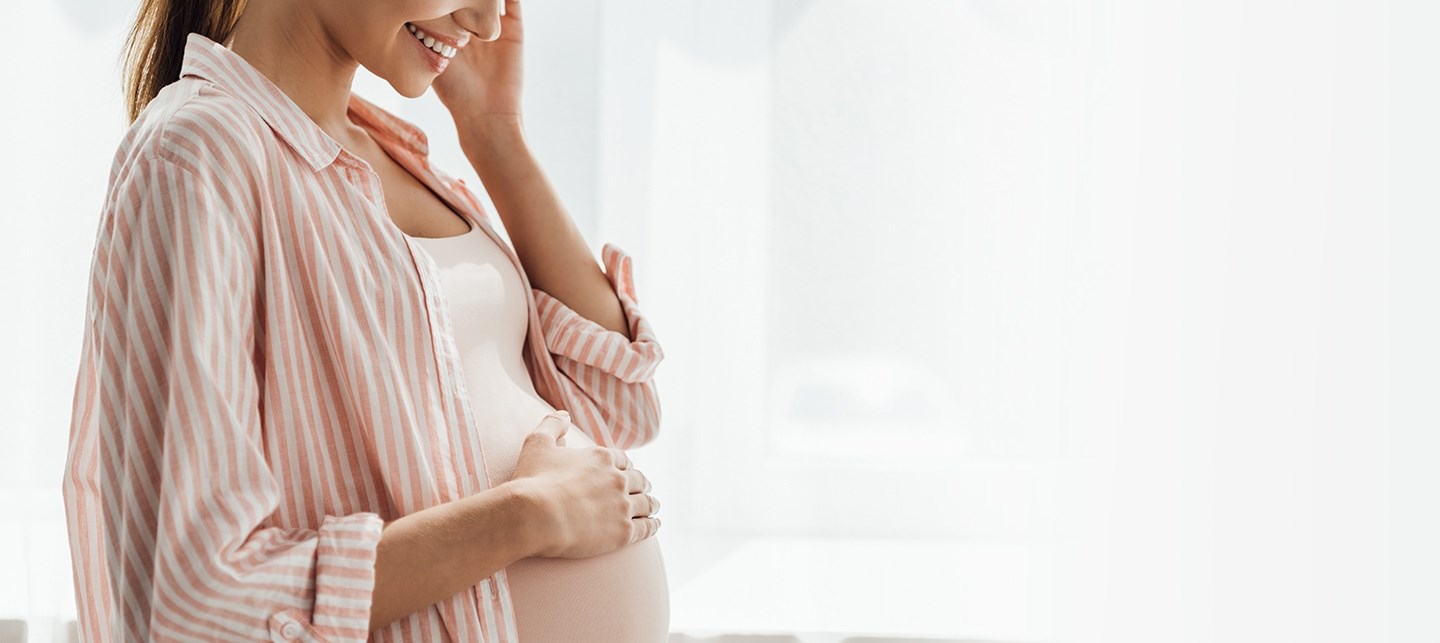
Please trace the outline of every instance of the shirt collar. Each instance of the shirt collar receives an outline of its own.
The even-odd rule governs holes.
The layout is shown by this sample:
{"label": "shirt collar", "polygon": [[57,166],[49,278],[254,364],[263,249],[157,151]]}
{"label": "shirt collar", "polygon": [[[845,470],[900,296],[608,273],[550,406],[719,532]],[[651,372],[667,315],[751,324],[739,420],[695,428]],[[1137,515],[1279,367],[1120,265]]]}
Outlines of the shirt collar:
{"label": "shirt collar", "polygon": [[[218,85],[252,107],[272,129],[316,171],[331,164],[342,151],[341,145],[320,128],[294,101],[246,60],[226,47],[198,33],[190,33],[187,37],[180,75],[197,77]],[[428,155],[428,141],[424,133],[416,126],[351,93],[348,108],[358,124],[422,157]]]}

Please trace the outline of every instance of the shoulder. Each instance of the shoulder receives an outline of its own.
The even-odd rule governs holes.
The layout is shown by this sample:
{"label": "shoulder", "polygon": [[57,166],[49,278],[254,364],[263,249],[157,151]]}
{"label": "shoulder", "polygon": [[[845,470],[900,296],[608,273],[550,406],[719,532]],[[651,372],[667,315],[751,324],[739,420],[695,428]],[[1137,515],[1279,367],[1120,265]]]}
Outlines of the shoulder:
{"label": "shoulder", "polygon": [[264,176],[280,145],[264,120],[248,104],[197,78],[184,78],[163,88],[127,129],[113,157],[107,194],[107,210],[117,210],[117,216],[172,217],[212,216],[215,221],[226,220],[241,230],[256,230],[265,201]]}
{"label": "shoulder", "polygon": [[205,81],[194,78],[183,78],[164,88],[140,114],[125,133],[113,159],[112,178],[131,164],[159,163],[174,167],[199,179],[224,178],[228,181],[243,183],[247,175],[260,171],[266,159],[279,149],[279,144],[264,119],[242,100]]}

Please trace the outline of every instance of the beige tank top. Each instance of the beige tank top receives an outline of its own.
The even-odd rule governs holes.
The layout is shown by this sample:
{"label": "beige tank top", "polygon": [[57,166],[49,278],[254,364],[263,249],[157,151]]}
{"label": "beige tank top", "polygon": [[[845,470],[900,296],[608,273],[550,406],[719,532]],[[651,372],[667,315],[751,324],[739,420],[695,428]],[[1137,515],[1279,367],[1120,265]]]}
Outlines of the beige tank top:
{"label": "beige tank top", "polygon": [[[537,394],[521,356],[528,324],[527,293],[513,263],[484,229],[473,226],[468,232],[457,236],[436,238],[409,237],[436,261],[462,364],[470,402],[480,434],[491,485],[511,480],[524,437],[535,429],[545,415],[555,410]],[[658,542],[652,537],[603,555],[584,559],[525,558],[506,567],[520,640],[526,643],[569,643],[582,640],[597,643],[661,643],[668,638],[669,612],[668,584]],[[594,446],[594,442],[573,427],[563,438],[567,447]]]}

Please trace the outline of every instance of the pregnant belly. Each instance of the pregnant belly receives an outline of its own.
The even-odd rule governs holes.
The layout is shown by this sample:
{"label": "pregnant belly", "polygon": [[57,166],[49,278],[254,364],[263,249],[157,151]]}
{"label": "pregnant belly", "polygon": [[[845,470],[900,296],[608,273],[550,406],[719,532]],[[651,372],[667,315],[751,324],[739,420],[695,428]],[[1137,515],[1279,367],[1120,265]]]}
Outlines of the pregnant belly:
{"label": "pregnant belly", "polygon": [[[505,567],[520,638],[525,643],[662,643],[668,639],[669,609],[667,577],[657,536],[653,536],[603,555],[580,559],[530,557]],[[481,421],[487,473],[494,485],[511,479],[524,438],[553,408],[529,392],[497,398],[510,401],[505,405],[491,405],[479,411],[486,417]],[[594,442],[572,425],[563,438],[564,448],[593,447]]]}
{"label": "pregnant belly", "polygon": [[657,535],[606,554],[585,559],[526,558],[511,564],[506,570],[517,619],[519,639],[529,643],[555,643],[581,641],[597,643],[662,643],[668,638],[669,614],[668,586]]}

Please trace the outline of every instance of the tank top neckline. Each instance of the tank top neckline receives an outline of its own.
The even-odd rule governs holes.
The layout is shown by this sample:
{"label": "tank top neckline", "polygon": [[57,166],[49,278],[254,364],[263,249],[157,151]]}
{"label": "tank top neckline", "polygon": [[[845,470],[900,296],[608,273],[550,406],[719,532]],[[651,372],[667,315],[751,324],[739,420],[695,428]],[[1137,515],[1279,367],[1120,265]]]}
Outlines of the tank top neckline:
{"label": "tank top neckline", "polygon": [[422,242],[434,242],[457,239],[468,237],[480,231],[479,226],[467,220],[466,223],[471,227],[467,231],[458,235],[453,235],[441,237],[425,237],[406,234],[406,236],[414,240]]}

